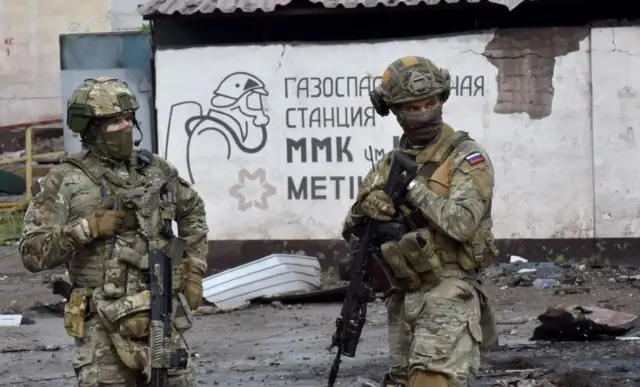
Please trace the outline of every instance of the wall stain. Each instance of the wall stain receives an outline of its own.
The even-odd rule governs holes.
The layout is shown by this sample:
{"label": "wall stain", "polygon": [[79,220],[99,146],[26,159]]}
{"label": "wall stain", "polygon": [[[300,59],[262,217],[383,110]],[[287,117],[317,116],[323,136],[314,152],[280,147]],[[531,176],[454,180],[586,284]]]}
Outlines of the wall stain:
{"label": "wall stain", "polygon": [[531,119],[543,119],[551,114],[554,94],[553,79],[556,57],[566,55],[579,50],[579,43],[590,35],[589,27],[575,27],[564,28],[551,28],[499,29],[495,31],[494,37],[487,45],[483,54],[499,71],[496,77],[498,92],[494,113],[501,114],[527,113]]}

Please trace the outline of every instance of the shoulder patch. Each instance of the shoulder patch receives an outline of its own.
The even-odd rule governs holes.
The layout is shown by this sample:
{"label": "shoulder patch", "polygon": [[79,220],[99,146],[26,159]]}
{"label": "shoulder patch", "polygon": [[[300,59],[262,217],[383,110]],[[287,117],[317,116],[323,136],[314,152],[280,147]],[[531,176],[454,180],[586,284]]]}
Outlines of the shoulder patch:
{"label": "shoulder patch", "polygon": [[471,164],[472,165],[476,165],[485,161],[485,159],[483,155],[479,152],[474,152],[465,157],[465,160]]}

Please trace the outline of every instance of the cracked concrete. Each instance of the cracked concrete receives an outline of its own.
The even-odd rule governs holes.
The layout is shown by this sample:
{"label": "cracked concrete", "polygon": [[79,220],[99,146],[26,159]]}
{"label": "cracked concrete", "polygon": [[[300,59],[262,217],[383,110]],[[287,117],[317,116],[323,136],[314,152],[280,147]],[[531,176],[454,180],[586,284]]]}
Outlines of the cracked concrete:
{"label": "cracked concrete", "polygon": [[498,114],[527,113],[531,119],[541,119],[551,115],[554,95],[553,77],[556,58],[579,50],[580,42],[589,36],[590,29],[585,27],[576,28],[548,28],[496,30],[494,38],[488,43],[483,54],[491,64],[498,69],[497,79],[498,97],[493,111]]}

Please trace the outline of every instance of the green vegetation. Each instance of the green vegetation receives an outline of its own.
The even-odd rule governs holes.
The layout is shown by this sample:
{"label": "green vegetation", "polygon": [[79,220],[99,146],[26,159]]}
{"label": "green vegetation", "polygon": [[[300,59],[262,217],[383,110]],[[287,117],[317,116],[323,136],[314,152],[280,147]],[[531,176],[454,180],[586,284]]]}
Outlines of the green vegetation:
{"label": "green vegetation", "polygon": [[24,215],[24,211],[20,210],[19,211],[7,212],[0,212],[0,245],[5,245],[12,241],[16,241],[20,236],[22,229],[23,219]]}

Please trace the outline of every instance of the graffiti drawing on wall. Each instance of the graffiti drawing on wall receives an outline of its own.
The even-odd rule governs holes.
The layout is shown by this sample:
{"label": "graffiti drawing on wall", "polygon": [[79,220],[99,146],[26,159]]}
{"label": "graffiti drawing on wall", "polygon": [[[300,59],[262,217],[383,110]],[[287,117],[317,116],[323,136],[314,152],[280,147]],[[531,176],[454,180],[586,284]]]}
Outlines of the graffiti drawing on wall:
{"label": "graffiti drawing on wall", "polygon": [[[257,77],[246,72],[235,72],[226,76],[216,88],[210,101],[210,106],[206,114],[200,103],[195,101],[182,101],[171,106],[169,116],[164,157],[168,158],[169,152],[172,147],[170,143],[171,132],[182,131],[186,132],[187,137],[186,152],[186,163],[191,183],[196,183],[198,179],[194,175],[192,159],[201,158],[206,154],[201,154],[205,149],[207,154],[212,154],[229,159],[234,151],[239,151],[249,154],[254,154],[260,152],[266,144],[268,136],[267,127],[270,121],[263,101],[269,94],[263,81]],[[172,144],[179,149],[185,149],[184,144]]]}

